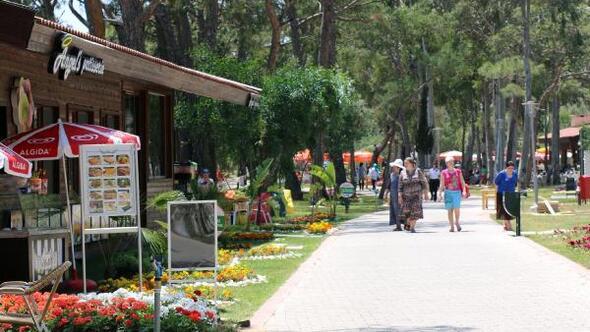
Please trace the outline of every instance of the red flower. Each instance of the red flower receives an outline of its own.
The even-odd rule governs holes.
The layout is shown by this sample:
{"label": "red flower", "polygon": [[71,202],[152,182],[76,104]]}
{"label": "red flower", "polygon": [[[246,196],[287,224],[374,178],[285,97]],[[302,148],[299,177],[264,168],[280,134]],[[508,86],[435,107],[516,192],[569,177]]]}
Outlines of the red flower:
{"label": "red flower", "polygon": [[206,311],[206,315],[208,319],[213,320],[215,319],[215,314],[214,312],[209,310],[210,311]]}
{"label": "red flower", "polygon": [[86,324],[90,322],[93,319],[90,317],[78,317],[74,319],[73,324],[76,326],[81,326]]}
{"label": "red flower", "polygon": [[125,326],[129,328],[130,327],[133,325],[133,321],[128,319],[129,320],[125,320],[124,325],[125,323]]}
{"label": "red flower", "polygon": [[134,312],[132,313],[131,313],[130,317],[134,320],[138,320],[141,318]]}
{"label": "red flower", "polygon": [[139,301],[135,301],[131,306],[132,309],[135,310],[143,310],[147,309],[147,304],[145,302]]}
{"label": "red flower", "polygon": [[57,316],[61,316],[63,314],[63,310],[62,309],[58,307],[59,308],[55,308],[52,312],[53,315],[57,317]]}
{"label": "red flower", "polygon": [[194,296],[195,294],[198,298],[199,297],[203,294],[202,293],[201,291],[197,289],[197,290],[194,291]]}
{"label": "red flower", "polygon": [[21,326],[20,328],[19,326],[18,332],[30,331],[30,327],[28,326]]}
{"label": "red flower", "polygon": [[69,322],[69,320],[68,319],[64,317],[63,319],[62,317],[58,323],[58,327],[62,327],[68,324]]}
{"label": "red flower", "polygon": [[188,318],[195,322],[196,322],[201,320],[201,316],[199,312],[198,311],[194,311],[188,314]]}
{"label": "red flower", "polygon": [[5,323],[1,324],[0,327],[1,329],[5,329],[6,330],[11,329],[13,328],[11,324]]}
{"label": "red flower", "polygon": [[152,314],[145,314],[144,317],[144,319],[148,320],[152,320],[154,319],[154,315]]}

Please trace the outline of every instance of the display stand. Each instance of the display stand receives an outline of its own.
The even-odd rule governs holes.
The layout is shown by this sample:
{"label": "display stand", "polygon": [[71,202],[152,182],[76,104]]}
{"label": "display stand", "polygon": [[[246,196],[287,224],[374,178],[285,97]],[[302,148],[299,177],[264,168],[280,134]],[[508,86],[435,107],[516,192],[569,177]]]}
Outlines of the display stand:
{"label": "display stand", "polygon": [[[86,270],[86,235],[119,234],[137,234],[138,250],[139,289],[142,292],[142,240],[139,193],[139,177],[137,165],[138,157],[137,150],[133,144],[109,144],[107,145],[81,145],[80,150],[80,170],[82,223],[81,227],[82,247],[83,291],[87,293],[86,281],[87,277]],[[136,226],[126,227],[120,227],[109,225],[112,227],[86,228],[85,220],[94,216],[108,218],[112,217],[125,216],[135,217]],[[115,169],[115,174],[107,173],[107,169]],[[107,192],[116,194],[115,198],[111,196],[107,197]],[[98,176],[99,168],[102,173]],[[125,169],[124,173],[118,169]],[[127,159],[119,159],[120,156]]]}

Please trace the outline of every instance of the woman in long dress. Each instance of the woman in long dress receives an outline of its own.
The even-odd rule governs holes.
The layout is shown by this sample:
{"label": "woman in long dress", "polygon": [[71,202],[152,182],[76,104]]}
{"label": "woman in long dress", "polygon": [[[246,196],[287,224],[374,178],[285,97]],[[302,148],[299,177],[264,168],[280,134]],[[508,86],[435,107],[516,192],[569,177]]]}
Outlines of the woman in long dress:
{"label": "woman in long dress", "polygon": [[389,225],[391,226],[395,225],[396,226],[392,231],[401,231],[403,230],[401,226],[400,207],[398,199],[398,195],[399,177],[400,171],[404,169],[403,162],[401,159],[398,159],[391,163],[390,164],[391,169],[390,178],[390,204]]}
{"label": "woman in long dress", "polygon": [[416,161],[412,158],[406,158],[404,163],[405,169],[400,174],[398,193],[399,191],[398,197],[402,215],[408,224],[410,232],[415,233],[415,227],[418,219],[423,219],[422,199],[428,200],[429,192],[429,188],[428,181],[423,171],[416,167]]}

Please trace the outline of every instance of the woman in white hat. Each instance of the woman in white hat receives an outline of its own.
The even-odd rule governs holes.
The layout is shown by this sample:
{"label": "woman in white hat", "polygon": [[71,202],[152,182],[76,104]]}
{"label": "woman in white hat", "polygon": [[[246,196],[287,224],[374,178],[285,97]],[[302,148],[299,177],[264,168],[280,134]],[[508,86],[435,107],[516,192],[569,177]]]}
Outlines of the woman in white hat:
{"label": "woman in white hat", "polygon": [[389,225],[391,226],[395,225],[396,226],[392,231],[401,231],[403,230],[401,226],[400,207],[398,200],[398,196],[399,176],[401,170],[406,169],[403,165],[403,161],[400,159],[398,159],[390,163],[391,170],[390,177],[390,204]]}
{"label": "woman in white hat", "polygon": [[461,197],[466,195],[466,186],[462,172],[462,171],[454,166],[454,158],[449,156],[445,161],[448,168],[441,172],[441,176],[440,181],[441,185],[439,189],[439,198],[444,189],[444,196],[445,208],[448,212],[448,220],[450,228],[449,232],[455,232],[455,225],[458,232],[462,230],[459,220],[460,214]]}

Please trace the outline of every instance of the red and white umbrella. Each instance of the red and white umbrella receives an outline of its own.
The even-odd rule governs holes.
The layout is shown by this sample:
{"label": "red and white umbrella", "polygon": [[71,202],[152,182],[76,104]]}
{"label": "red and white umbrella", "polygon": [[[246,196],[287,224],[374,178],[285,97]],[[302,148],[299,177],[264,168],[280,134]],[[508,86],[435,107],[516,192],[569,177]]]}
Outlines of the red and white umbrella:
{"label": "red and white umbrella", "polygon": [[4,168],[4,171],[8,174],[12,175],[26,178],[30,178],[32,173],[32,166],[30,162],[26,159],[15,152],[11,149],[4,145],[5,144],[0,143],[0,169]]}
{"label": "red and white umbrella", "polygon": [[57,120],[59,122],[26,132],[4,139],[2,142],[24,157],[30,160],[57,160],[65,156],[70,158],[74,158],[79,156],[80,145],[110,144],[133,143],[139,151],[140,147],[140,140],[138,136],[117,130],[96,125],[68,123]]}
{"label": "red and white umbrella", "polygon": [[446,159],[447,157],[451,157],[456,161],[462,160],[462,152],[453,150],[449,151],[447,151],[439,154],[439,159]]}

